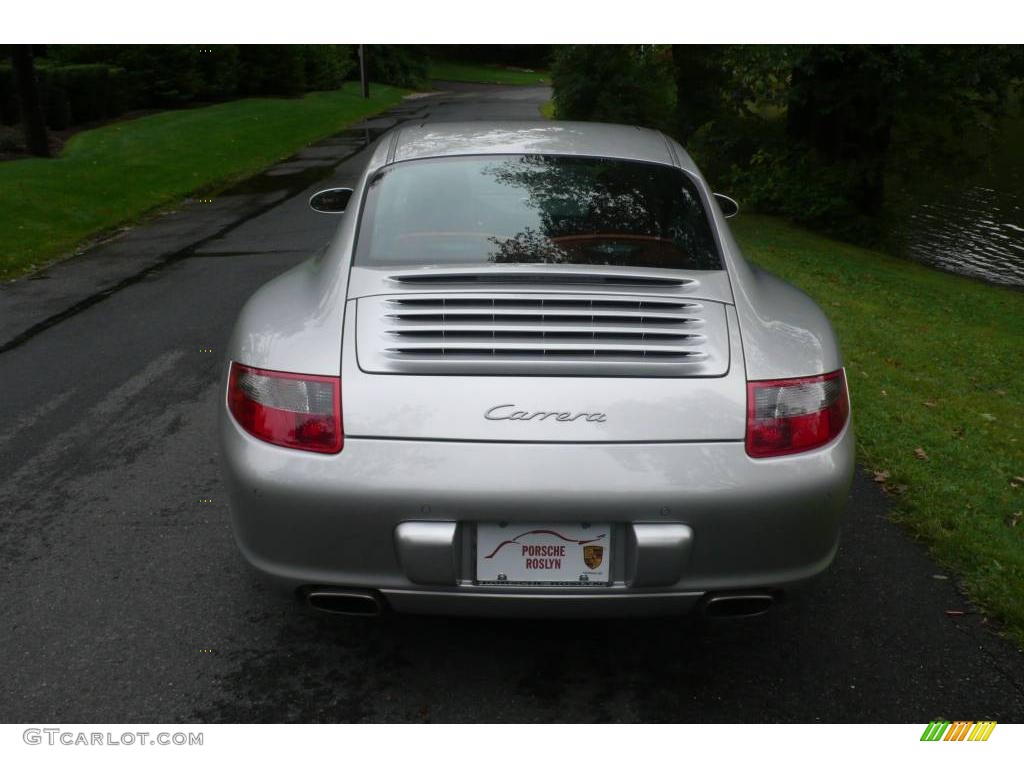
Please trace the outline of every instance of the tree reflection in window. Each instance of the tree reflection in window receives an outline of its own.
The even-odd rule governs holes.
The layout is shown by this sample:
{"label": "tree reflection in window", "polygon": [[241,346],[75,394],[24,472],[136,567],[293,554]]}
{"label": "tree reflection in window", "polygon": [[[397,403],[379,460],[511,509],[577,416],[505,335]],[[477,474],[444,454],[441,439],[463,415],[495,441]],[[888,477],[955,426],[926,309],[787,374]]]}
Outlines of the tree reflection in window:
{"label": "tree reflection in window", "polygon": [[693,181],[678,169],[653,163],[574,156],[520,155],[512,156],[476,156],[405,162],[388,169],[368,192],[356,263],[379,264],[554,263],[720,270],[720,260],[701,200]]}

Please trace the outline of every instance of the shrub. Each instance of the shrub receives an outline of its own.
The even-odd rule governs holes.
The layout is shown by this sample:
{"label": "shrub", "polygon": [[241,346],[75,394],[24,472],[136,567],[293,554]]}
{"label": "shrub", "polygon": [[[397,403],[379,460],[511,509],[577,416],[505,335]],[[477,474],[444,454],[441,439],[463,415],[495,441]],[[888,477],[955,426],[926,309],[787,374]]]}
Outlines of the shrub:
{"label": "shrub", "polygon": [[421,46],[403,45],[373,45],[364,47],[369,78],[376,82],[408,88],[416,88],[426,82],[429,68],[429,59],[425,51]]}
{"label": "shrub", "polygon": [[674,109],[674,81],[672,75],[670,51],[664,46],[640,45],[571,45],[558,47],[552,59],[551,77],[558,118],[633,124],[667,130],[672,126]]}
{"label": "shrub", "polygon": [[776,214],[845,238],[872,243],[878,238],[878,222],[860,212],[849,192],[859,170],[855,163],[830,162],[813,151],[787,137],[784,118],[767,119],[749,115],[724,115],[705,125],[691,138],[689,149],[712,187],[739,200],[744,209]]}
{"label": "shrub", "polygon": [[48,56],[59,63],[106,63],[115,65],[127,71],[132,107],[174,107],[197,99],[219,100],[251,95],[298,96],[310,89],[325,90],[338,88],[354,67],[351,46],[331,45],[70,45],[49,47]]}
{"label": "shrub", "polygon": [[301,50],[304,61],[304,76],[307,90],[331,90],[339,88],[350,74],[356,69],[357,63],[355,59],[353,47],[348,45],[302,45]]}
{"label": "shrub", "polygon": [[4,126],[0,128],[0,153],[13,152],[17,152],[23,150],[23,143],[22,132],[12,127]]}
{"label": "shrub", "polygon": [[205,100],[219,101],[233,98],[239,93],[240,65],[240,57],[237,45],[199,46],[197,59],[198,77],[199,81],[196,95]]}
{"label": "shrub", "polygon": [[[117,115],[128,109],[181,107],[199,100],[224,100],[246,96],[300,96],[309,90],[331,90],[339,88],[357,67],[352,45],[53,45],[45,47],[45,56],[35,59],[41,102],[49,127],[56,130]],[[369,46],[376,57],[381,82],[411,85],[424,79],[428,62],[420,49],[391,46]],[[16,86],[10,65],[0,64],[0,123],[11,125],[18,122],[20,113]]]}
{"label": "shrub", "polygon": [[255,95],[297,97],[306,92],[305,65],[301,46],[293,45],[241,45],[239,49],[240,75],[239,91],[244,95]]}
{"label": "shrub", "polygon": [[115,116],[124,111],[125,95],[125,70],[100,64],[45,68],[40,71],[48,95],[47,102],[57,99],[68,102],[69,124],[78,124]]}
{"label": "shrub", "polygon": [[[48,127],[58,131],[69,126],[116,116],[125,109],[125,71],[102,64],[88,64],[57,66],[42,62],[37,68],[40,99]],[[0,67],[0,115],[4,124],[14,124],[20,120],[20,111],[12,67]]]}
{"label": "shrub", "polygon": [[442,60],[492,65],[496,64],[531,69],[546,69],[554,46],[546,44],[437,44],[424,46],[429,57]]}
{"label": "shrub", "polygon": [[63,130],[71,125],[71,117],[70,100],[66,91],[59,85],[55,85],[52,79],[44,75],[40,79],[40,100],[44,115],[45,121],[48,127],[55,130]]}

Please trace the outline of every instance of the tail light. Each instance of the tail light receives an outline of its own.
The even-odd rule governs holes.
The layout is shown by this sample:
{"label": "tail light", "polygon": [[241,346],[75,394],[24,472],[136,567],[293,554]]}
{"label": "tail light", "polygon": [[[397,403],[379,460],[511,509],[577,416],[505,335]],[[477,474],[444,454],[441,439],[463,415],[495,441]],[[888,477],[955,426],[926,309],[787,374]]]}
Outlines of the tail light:
{"label": "tail light", "polygon": [[849,413],[849,403],[844,371],[841,369],[828,374],[802,378],[748,382],[746,449],[750,457],[761,458],[804,452],[824,445],[839,435],[846,424]]}
{"label": "tail light", "polygon": [[279,372],[253,368],[232,362],[229,375],[228,394],[228,408],[242,428],[252,435],[267,442],[290,448],[326,453],[337,453],[342,449],[343,443],[339,378]]}

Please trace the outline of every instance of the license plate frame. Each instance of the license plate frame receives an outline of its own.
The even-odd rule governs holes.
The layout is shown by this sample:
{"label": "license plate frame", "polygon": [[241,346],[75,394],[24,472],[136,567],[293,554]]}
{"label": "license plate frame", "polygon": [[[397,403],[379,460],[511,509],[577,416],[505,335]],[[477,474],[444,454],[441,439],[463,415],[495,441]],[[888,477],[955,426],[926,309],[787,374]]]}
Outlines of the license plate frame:
{"label": "license plate frame", "polygon": [[475,527],[475,584],[492,586],[581,587],[608,586],[612,580],[612,523],[538,523],[478,522]]}

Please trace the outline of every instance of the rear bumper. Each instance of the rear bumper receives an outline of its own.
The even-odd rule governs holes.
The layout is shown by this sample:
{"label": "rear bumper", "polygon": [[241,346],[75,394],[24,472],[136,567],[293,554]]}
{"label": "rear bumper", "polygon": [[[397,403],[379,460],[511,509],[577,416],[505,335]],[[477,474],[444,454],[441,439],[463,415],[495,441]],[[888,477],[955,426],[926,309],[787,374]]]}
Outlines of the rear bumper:
{"label": "rear bumper", "polygon": [[[258,569],[289,587],[324,585],[377,590],[395,610],[413,612],[485,615],[636,615],[686,612],[710,592],[755,589],[781,589],[819,574],[833,559],[854,465],[853,436],[850,426],[831,444],[807,454],[753,461],[738,442],[622,444],[501,443],[348,439],[341,454],[326,456],[278,448],[251,438],[226,416],[221,426],[224,469],[236,537],[242,553]],[[476,521],[612,522],[612,583],[607,586],[540,588],[475,585],[475,525]]]}

